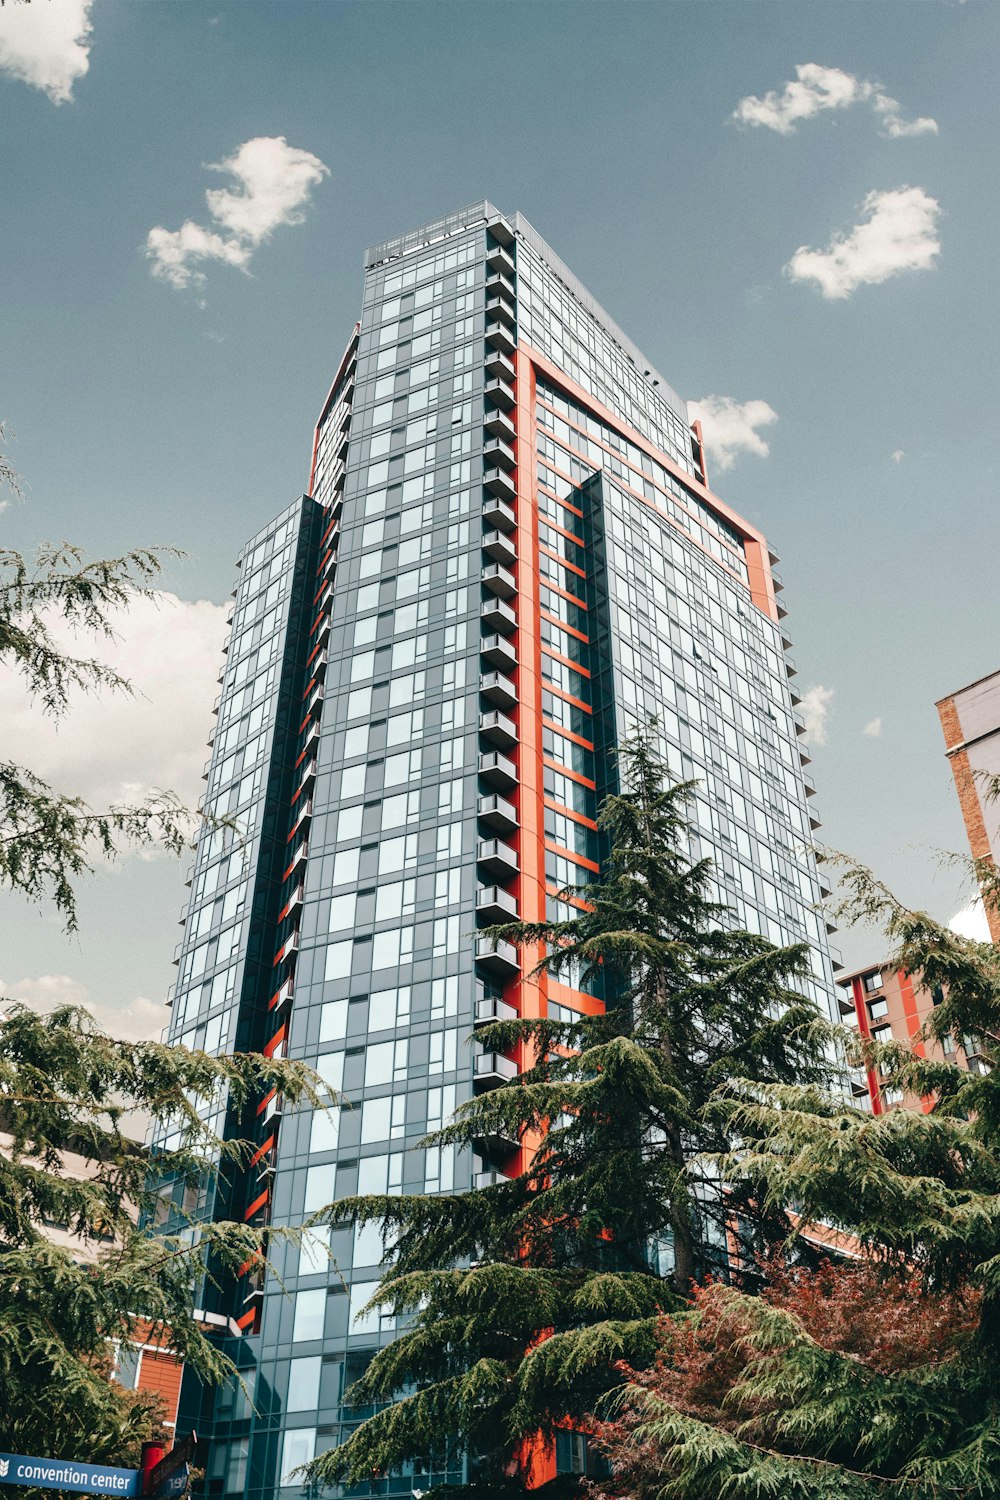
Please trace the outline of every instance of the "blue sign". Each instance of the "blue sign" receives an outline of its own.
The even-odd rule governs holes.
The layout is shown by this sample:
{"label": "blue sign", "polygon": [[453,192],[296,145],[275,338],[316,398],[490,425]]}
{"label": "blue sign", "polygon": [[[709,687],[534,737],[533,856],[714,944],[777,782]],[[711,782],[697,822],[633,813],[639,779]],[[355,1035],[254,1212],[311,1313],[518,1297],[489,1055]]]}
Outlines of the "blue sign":
{"label": "blue sign", "polygon": [[125,1497],[139,1496],[141,1492],[140,1470],[95,1465],[69,1460],[0,1453],[0,1484],[58,1489],[97,1495]]}
{"label": "blue sign", "polygon": [[156,1491],[157,1500],[173,1500],[173,1498],[184,1494],[188,1485],[190,1474],[190,1466],[185,1463],[165,1480]]}

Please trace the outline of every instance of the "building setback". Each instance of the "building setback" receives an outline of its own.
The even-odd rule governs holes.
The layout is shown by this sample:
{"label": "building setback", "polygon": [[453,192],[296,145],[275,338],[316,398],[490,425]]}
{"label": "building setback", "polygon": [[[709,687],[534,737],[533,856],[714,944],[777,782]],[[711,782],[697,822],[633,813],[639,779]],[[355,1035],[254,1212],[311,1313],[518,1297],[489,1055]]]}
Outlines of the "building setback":
{"label": "building setback", "polygon": [[[1000,861],[1000,801],[990,793],[990,780],[1000,775],[1000,670],[939,700],[937,705],[948,755],[973,858],[994,869]],[[986,904],[986,915],[992,942],[1000,942],[1000,914],[994,901]]]}
{"label": "building setback", "polygon": [[[470,1095],[515,1075],[519,1060],[470,1045],[476,1024],[499,1015],[593,1011],[601,1002],[552,978],[521,982],[536,956],[474,936],[477,925],[562,914],[559,890],[599,872],[598,804],[615,783],[613,747],[655,713],[675,775],[696,780],[690,854],[714,859],[714,894],[732,908],[733,921],[780,943],[808,940],[813,960],[807,991],[833,1012],[833,976],[810,832],[815,828],[780,590],[767,540],[710,491],[699,433],[680,399],[527,223],[481,203],[367,252],[363,311],[318,419],[309,491],[244,548],[208,777],[208,809],[236,816],[247,837],[209,831],[198,844],[169,1039],[215,1049],[253,1047],[311,1062],[346,1106],[286,1116],[276,1095],[225,1124],[257,1142],[252,1168],[203,1193],[194,1213],[293,1226],[324,1204],[357,1192],[452,1193],[520,1170],[518,1148],[493,1140],[476,1156],[416,1145]],[[184,1394],[186,1417],[210,1441],[209,1494],[261,1497],[300,1488],[290,1473],[368,1414],[343,1403],[343,1393],[395,1329],[389,1316],[362,1312],[378,1280],[379,1236],[338,1226],[279,1258],[284,1285],[248,1270],[238,1290],[205,1295],[206,1307],[227,1324],[256,1409],[238,1392]],[[407,1495],[447,1476],[443,1470],[374,1481],[371,1494]],[[574,1464],[570,1443],[555,1461]]]}

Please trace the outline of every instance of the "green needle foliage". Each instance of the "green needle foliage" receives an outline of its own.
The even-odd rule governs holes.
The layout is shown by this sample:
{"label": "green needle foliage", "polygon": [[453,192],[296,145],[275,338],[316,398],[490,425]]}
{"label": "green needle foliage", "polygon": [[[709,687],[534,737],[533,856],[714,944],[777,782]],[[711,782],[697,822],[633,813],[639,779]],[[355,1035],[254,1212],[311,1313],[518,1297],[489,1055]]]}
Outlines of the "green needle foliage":
{"label": "green needle foliage", "polygon": [[[618,759],[623,791],[605,801],[599,822],[609,848],[600,882],[573,892],[586,903],[571,920],[497,927],[494,935],[546,953],[539,968],[557,976],[582,970],[584,986],[600,987],[608,1006],[604,1016],[496,1022],[476,1034],[486,1049],[519,1054],[525,1071],[507,1085],[467,1102],[433,1141],[489,1154],[522,1142],[521,1172],[495,1185],[453,1197],[364,1197],[332,1205],[327,1215],[383,1223],[392,1258],[375,1300],[392,1309],[403,1333],[375,1357],[351,1399],[381,1406],[341,1448],[318,1457],[307,1470],[314,1481],[360,1483],[450,1446],[469,1455],[472,1483],[448,1494],[522,1494],[528,1485],[529,1444],[586,1415],[618,1378],[616,1361],[647,1364],[654,1358],[659,1318],[687,1298],[694,1277],[716,1262],[727,1231],[738,1221],[747,1237],[780,1238],[789,1227],[781,1208],[762,1215],[752,1183],[723,1194],[715,1170],[703,1171],[694,1158],[731,1145],[728,1122],[709,1108],[717,1088],[735,1074],[767,1084],[824,1078],[824,1022],[795,988],[807,965],[805,945],[782,949],[728,924],[728,913],[707,898],[708,864],[688,859],[686,809],[691,787],[671,784],[649,733],[627,742]],[[575,1481],[562,1479],[559,1492],[576,1493]]]}
{"label": "green needle foliage", "polygon": [[[178,1179],[196,1193],[219,1164],[245,1165],[252,1143],[221,1139],[211,1124],[223,1099],[237,1107],[277,1086],[291,1103],[321,1104],[313,1073],[303,1065],[249,1054],[218,1058],[153,1042],[127,1043],[105,1036],[84,1010],[66,1007],[41,1018],[24,1006],[9,1005],[0,1024],[0,1450],[113,1463],[137,1462],[139,1445],[159,1428],[156,1402],[130,1394],[108,1380],[116,1344],[152,1340],[176,1351],[203,1380],[214,1384],[231,1375],[231,1365],[192,1314],[194,1288],[205,1275],[219,1281],[267,1249],[261,1232],[235,1221],[207,1224],[154,1238],[137,1227],[137,1216],[151,1217],[157,1205],[149,1155],[121,1129],[129,1111],[155,1115],[172,1121],[171,1146],[156,1155],[157,1172]],[[64,1249],[45,1236],[46,1225],[65,1227],[77,1243]],[[66,1174],[65,1152],[82,1159],[83,1176]]]}
{"label": "green needle foliage", "polygon": [[[0,548],[0,664],[21,676],[29,692],[48,716],[57,719],[66,713],[71,692],[109,690],[132,694],[133,684],[95,657],[70,655],[61,649],[52,629],[58,622],[79,634],[104,639],[114,638],[112,615],[139,598],[156,598],[154,584],[165,557],[179,555],[170,548],[135,548],[114,559],[86,560],[80,549],[65,542],[57,546],[44,543],[30,561],[17,551]],[[76,928],[75,880],[91,871],[95,858],[112,859],[127,848],[160,847],[176,855],[186,846],[196,825],[195,817],[168,791],[154,792],[140,802],[95,809],[79,797],[55,791],[30,769],[9,760],[0,760],[0,885],[32,900],[52,898],[69,931]],[[0,452],[0,488],[20,498],[19,480],[8,458]]]}
{"label": "green needle foliage", "polygon": [[[741,1082],[720,1091],[714,1110],[738,1144],[718,1162],[727,1178],[752,1182],[765,1207],[794,1203],[806,1224],[825,1224],[854,1237],[872,1269],[852,1274],[853,1316],[849,1338],[830,1335],[829,1309],[837,1288],[789,1309],[724,1288],[690,1315],[686,1336],[700,1342],[701,1365],[691,1361],[687,1379],[676,1354],[681,1321],[670,1317],[660,1327],[660,1373],[631,1375],[600,1435],[618,1476],[605,1493],[654,1500],[756,1500],[773,1496],[833,1500],[982,1500],[1000,1495],[1000,1419],[996,1375],[1000,1353],[1000,1046],[1000,957],[995,947],[958,937],[923,913],[908,910],[869,872],[852,864],[846,871],[845,915],[885,926],[895,963],[941,997],[925,1027],[925,1038],[948,1039],[982,1056],[987,1072],[922,1057],[899,1045],[859,1044],[858,1058],[886,1069],[888,1084],[923,1099],[927,1111],[897,1109],[874,1117],[812,1087]],[[929,1344],[922,1329],[941,1318],[941,1337]]]}
{"label": "green needle foliage", "polygon": [[[305,1065],[249,1054],[219,1058],[153,1043],[126,1043],[102,1034],[85,1010],[63,1007],[43,1019],[22,1005],[0,1000],[0,1450],[125,1465],[137,1464],[141,1442],[160,1431],[159,1404],[110,1381],[116,1346],[146,1339],[176,1351],[205,1382],[219,1382],[235,1372],[193,1314],[195,1288],[233,1276],[249,1260],[267,1256],[265,1233],[238,1222],[199,1223],[195,1213],[177,1231],[152,1237],[136,1224],[156,1214],[155,1186],[165,1178],[185,1185],[195,1203],[215,1172],[241,1169],[254,1149],[253,1143],[223,1139],[215,1123],[276,1087],[288,1102],[319,1107],[327,1091]],[[58,623],[92,639],[113,636],[112,615],[153,592],[165,550],[138,548],[110,560],[87,561],[77,547],[40,546],[32,563],[15,551],[0,550],[0,664],[21,676],[31,696],[51,719],[65,715],[73,690],[133,692],[132,685],[97,659],[62,652],[54,628]],[[23,765],[0,761],[0,887],[32,900],[52,898],[68,929],[76,928],[75,883],[97,859],[152,845],[177,853],[197,823],[170,792],[134,804],[94,810],[80,798],[56,791]],[[135,1113],[171,1121],[170,1141],[153,1162],[124,1128]],[[0,452],[0,495],[22,498],[18,477],[7,455]],[[68,1249],[52,1242],[45,1229],[57,1224],[75,1238]],[[75,1172],[67,1171],[66,1153],[76,1156]]]}

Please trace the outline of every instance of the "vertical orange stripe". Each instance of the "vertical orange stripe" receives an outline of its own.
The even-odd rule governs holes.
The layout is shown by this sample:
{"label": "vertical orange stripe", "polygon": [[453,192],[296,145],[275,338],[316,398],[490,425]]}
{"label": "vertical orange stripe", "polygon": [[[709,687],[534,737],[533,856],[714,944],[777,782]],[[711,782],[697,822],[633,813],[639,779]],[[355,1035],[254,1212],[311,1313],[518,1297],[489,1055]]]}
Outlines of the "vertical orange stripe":
{"label": "vertical orange stripe", "polygon": [[[517,430],[518,674],[518,708],[520,804],[519,861],[520,871],[516,887],[521,920],[543,922],[546,916],[540,612],[540,579],[538,545],[538,508],[536,488],[537,438],[535,416],[535,374],[530,358],[519,348],[516,357],[517,399]],[[544,957],[544,945],[539,943],[522,949],[522,975],[516,986],[521,1015],[539,1018],[547,1013],[547,979],[544,975],[527,984],[523,975]]]}
{"label": "vertical orange stripe", "polygon": [[[865,1037],[870,1037],[871,1031],[866,1003],[865,1002],[862,979],[859,975],[852,980],[852,992],[860,1031]],[[872,1113],[877,1115],[885,1112],[875,1069],[869,1067],[865,1069],[867,1086],[872,1106]]]}

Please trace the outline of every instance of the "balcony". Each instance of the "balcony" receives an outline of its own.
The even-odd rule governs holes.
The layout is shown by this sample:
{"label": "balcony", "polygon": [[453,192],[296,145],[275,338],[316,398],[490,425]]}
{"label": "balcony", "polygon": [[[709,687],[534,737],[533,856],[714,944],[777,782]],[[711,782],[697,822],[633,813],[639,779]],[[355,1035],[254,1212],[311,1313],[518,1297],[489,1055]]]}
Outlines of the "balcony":
{"label": "balcony", "polygon": [[263,1115],[263,1123],[267,1125],[281,1120],[283,1114],[284,1102],[281,1094],[275,1094],[268,1102]]}
{"label": "balcony", "polygon": [[291,958],[296,955],[299,949],[299,932],[296,928],[279,950],[274,960],[274,966]]}
{"label": "balcony", "polygon": [[482,551],[493,561],[511,567],[516,561],[517,554],[513,539],[502,532],[495,530],[490,530],[484,535],[482,543]]}
{"label": "balcony", "polygon": [[505,469],[497,467],[486,468],[483,477],[483,485],[486,492],[509,503],[516,499],[516,484],[510,473]]}
{"label": "balcony", "polygon": [[300,810],[286,842],[292,842],[296,837],[304,835],[310,822],[313,808],[312,800],[308,799]]}
{"label": "balcony", "polygon": [[300,781],[293,795],[293,804],[311,786],[315,780],[317,769],[316,759],[310,759],[303,769]]}
{"label": "balcony", "polygon": [[481,579],[484,587],[495,596],[508,600],[516,594],[517,590],[515,575],[507,568],[500,564],[493,564],[482,568]]}
{"label": "balcony", "polygon": [[323,700],[324,696],[324,688],[322,683],[318,681],[315,685],[307,701],[307,712],[313,712]]}
{"label": "balcony", "polygon": [[513,277],[509,277],[499,270],[490,273],[487,277],[485,287],[488,309],[490,300],[496,297],[504,297],[511,302],[516,301],[516,286]]}
{"label": "balcony", "polygon": [[487,251],[486,260],[487,268],[494,273],[500,273],[512,278],[516,275],[515,261],[505,248],[496,245]]}
{"label": "balcony", "polygon": [[815,831],[822,827],[822,822],[813,809],[809,808],[808,813],[809,824],[811,830]]}
{"label": "balcony", "polygon": [[484,636],[480,643],[480,651],[483,661],[491,666],[509,671],[513,670],[517,664],[516,650],[513,643],[503,636],[495,634]]}
{"label": "balcony", "polygon": [[480,823],[492,830],[506,835],[516,831],[519,825],[518,815],[513,803],[496,794],[489,794],[478,797],[477,812]]}
{"label": "balcony", "polygon": [[[520,972],[519,952],[514,945],[501,939],[481,937],[476,940],[475,960],[485,969],[504,978],[509,978]],[[485,1000],[478,1003],[476,1014],[476,1024],[484,1024],[493,1020],[513,1019],[516,1014],[512,1007],[499,1000]],[[490,1007],[489,1013],[482,1007]]]}
{"label": "balcony", "polygon": [[501,497],[490,495],[485,495],[482,511],[482,517],[484,524],[508,533],[514,531],[516,527],[516,517],[512,506]]}
{"label": "balcony", "polygon": [[487,350],[484,363],[486,371],[491,377],[507,380],[509,384],[515,381],[515,367],[512,361],[500,349],[491,348]]}
{"label": "balcony", "polygon": [[493,321],[487,321],[485,332],[486,342],[495,350],[500,352],[506,356],[513,354],[516,349],[516,337],[512,329],[495,317]]}
{"label": "balcony", "polygon": [[500,709],[509,709],[514,707],[518,701],[516,689],[512,680],[501,672],[492,672],[483,675],[480,680],[480,695]]}
{"label": "balcony", "polygon": [[479,840],[477,851],[477,862],[480,874],[488,878],[498,880],[510,880],[517,874],[519,869],[516,851],[507,843],[499,839]]}
{"label": "balcony", "polygon": [[784,667],[788,678],[798,675],[798,669],[794,658],[786,654],[784,658]]}
{"label": "balcony", "polygon": [[268,1009],[277,1013],[281,1012],[291,1001],[293,993],[293,979],[289,975],[272,997],[269,1003]]}
{"label": "balcony", "polygon": [[484,428],[488,433],[513,445],[516,438],[516,429],[514,423],[504,410],[493,408],[485,413],[484,420]]}
{"label": "balcony", "polygon": [[856,1017],[856,1010],[851,989],[847,986],[837,986],[838,991],[837,998],[839,1008],[842,1014],[854,1018]]}
{"label": "balcony", "polygon": [[[474,1025],[479,1026],[518,1019],[518,1013],[515,1007],[502,1000],[492,997],[477,1002],[474,1015]],[[479,946],[495,941],[482,938],[477,941],[477,961],[479,958]],[[510,950],[514,955],[516,965],[516,951],[508,943],[499,943],[498,945]]]}
{"label": "balcony", "polygon": [[504,323],[511,331],[510,336],[512,343],[512,348],[516,346],[513,330],[516,325],[516,310],[514,304],[504,296],[497,295],[489,298],[486,303],[485,311],[488,321],[487,334],[489,338],[490,327],[495,323]]}
{"label": "balcony", "polygon": [[476,1084],[491,1088],[510,1081],[518,1075],[517,1066],[513,1061],[498,1053],[481,1053],[474,1058],[474,1079]]}
{"label": "balcony", "polygon": [[484,388],[485,399],[496,407],[509,411],[515,407],[516,403],[515,392],[512,385],[502,378],[494,378],[487,381]]}
{"label": "balcony", "polygon": [[480,715],[479,732],[488,741],[503,750],[513,749],[518,744],[518,730],[513,720],[497,709]]}
{"label": "balcony", "polygon": [[497,924],[518,918],[518,909],[516,900],[509,892],[496,885],[480,888],[477,893],[476,909],[478,917],[491,924]]}
{"label": "balcony", "polygon": [[829,949],[833,971],[836,972],[843,970],[845,966],[842,954],[840,950],[830,944]]}
{"label": "balcony", "polygon": [[803,773],[803,780],[806,797],[810,798],[814,796],[816,792],[816,787],[813,778],[807,773]]}
{"label": "balcony", "polygon": [[484,441],[483,458],[485,464],[491,467],[498,466],[510,472],[516,469],[516,458],[513,448],[501,437],[486,435]]}
{"label": "balcony", "polygon": [[301,883],[296,886],[284,907],[279,914],[278,920],[282,921],[287,917],[291,915],[302,905],[303,897],[303,886]]}
{"label": "balcony", "polygon": [[490,631],[508,635],[515,631],[517,623],[516,614],[510,606],[501,600],[493,598],[482,603],[481,610],[481,618],[483,623]]}
{"label": "balcony", "polygon": [[498,1125],[475,1138],[477,1155],[504,1162],[520,1149],[520,1140],[503,1125]]}
{"label": "balcony", "polygon": [[506,1174],[494,1168],[490,1168],[473,1173],[473,1189],[487,1189],[510,1181]]}
{"label": "balcony", "polygon": [[518,776],[516,764],[506,756],[498,752],[485,752],[480,754],[478,768],[479,775],[490,784],[504,791],[513,790],[518,784]]}
{"label": "balcony", "polygon": [[314,680],[319,681],[325,677],[326,670],[328,663],[328,653],[326,649],[322,649],[315,655],[307,665],[307,669]]}

